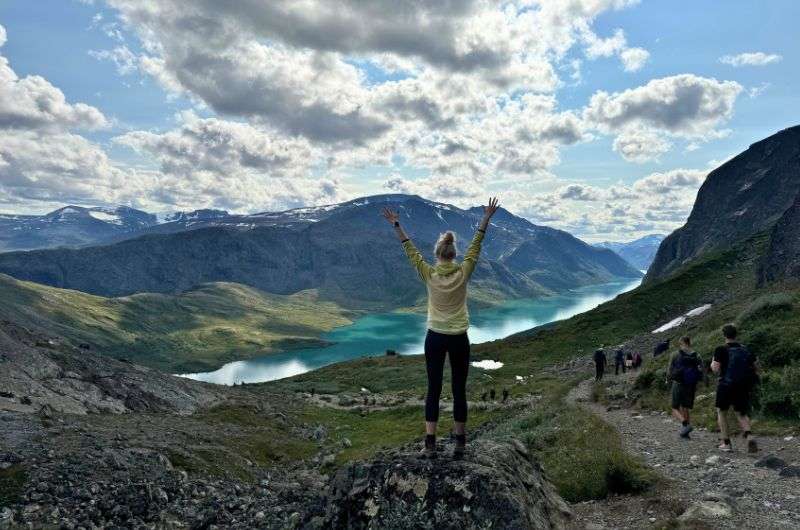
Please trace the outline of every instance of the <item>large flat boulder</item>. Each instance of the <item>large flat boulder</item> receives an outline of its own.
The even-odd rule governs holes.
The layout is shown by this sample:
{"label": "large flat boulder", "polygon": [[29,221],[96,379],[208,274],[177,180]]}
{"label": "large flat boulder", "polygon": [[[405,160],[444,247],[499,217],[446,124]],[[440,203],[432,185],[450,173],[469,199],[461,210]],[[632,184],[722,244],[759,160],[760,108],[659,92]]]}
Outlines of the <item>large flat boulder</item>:
{"label": "large flat boulder", "polygon": [[544,477],[541,469],[522,443],[516,440],[495,441],[480,439],[471,444],[467,456],[460,460],[453,460],[446,451],[438,459],[428,460],[418,457],[418,448],[413,446],[386,452],[367,462],[356,462],[342,468],[331,479],[324,504],[326,512],[314,520],[317,526],[340,529],[378,528],[495,529],[553,529],[564,528],[570,516],[569,508]]}

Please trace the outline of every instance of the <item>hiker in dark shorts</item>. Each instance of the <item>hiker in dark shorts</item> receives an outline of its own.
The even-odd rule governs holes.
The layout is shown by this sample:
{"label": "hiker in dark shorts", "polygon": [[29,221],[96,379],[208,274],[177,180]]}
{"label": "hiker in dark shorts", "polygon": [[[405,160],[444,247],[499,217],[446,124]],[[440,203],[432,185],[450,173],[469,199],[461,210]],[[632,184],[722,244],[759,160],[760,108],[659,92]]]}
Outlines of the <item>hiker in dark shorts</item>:
{"label": "hiker in dark shorts", "polygon": [[744,346],[737,341],[738,329],[732,324],[727,324],[722,329],[726,344],[715,349],[711,369],[720,376],[716,394],[716,403],[719,427],[722,438],[722,444],[718,447],[721,451],[730,452],[732,448],[726,416],[728,410],[731,406],[737,414],[738,420],[749,452],[754,453],[758,451],[757,443],[752,435],[749,415],[751,408],[751,397],[753,389],[758,379],[758,370],[755,356]]}
{"label": "hiker in dark shorts", "polygon": [[679,340],[679,350],[671,359],[667,374],[668,382],[672,380],[672,393],[671,406],[673,416],[681,422],[680,437],[688,440],[693,428],[690,421],[690,411],[693,407],[695,398],[697,383],[703,378],[702,361],[697,353],[691,349],[691,339],[686,335]]}
{"label": "hiker in dark shorts", "polygon": [[624,350],[620,347],[615,350],[614,356],[615,362],[615,375],[619,375],[620,366],[624,375],[626,372],[625,359]]}
{"label": "hiker in dark shorts", "polygon": [[607,358],[605,353],[602,347],[595,351],[593,358],[595,364],[596,370],[596,381],[600,381],[603,379],[606,363],[607,365]]}

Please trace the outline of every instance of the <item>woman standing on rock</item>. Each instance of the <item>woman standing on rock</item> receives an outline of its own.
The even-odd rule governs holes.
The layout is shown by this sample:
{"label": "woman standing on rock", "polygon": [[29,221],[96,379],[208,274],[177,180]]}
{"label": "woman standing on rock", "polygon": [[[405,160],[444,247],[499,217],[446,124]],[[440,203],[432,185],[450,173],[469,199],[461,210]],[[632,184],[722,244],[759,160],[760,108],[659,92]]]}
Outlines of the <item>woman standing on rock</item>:
{"label": "woman standing on rock", "polygon": [[427,333],[425,343],[425,354],[428,382],[425,410],[426,434],[423,454],[430,459],[436,455],[436,432],[439,415],[439,406],[445,358],[449,353],[452,383],[455,445],[454,456],[461,457],[465,450],[466,439],[465,430],[467,414],[466,383],[469,365],[470,345],[467,333],[469,318],[467,307],[467,284],[478,260],[482,242],[490,220],[498,208],[497,198],[491,198],[488,206],[484,207],[483,219],[461,263],[455,261],[457,252],[454,232],[448,231],[441,234],[435,246],[436,265],[432,266],[427,263],[400,225],[398,213],[385,207],[382,214],[393,226],[411,263],[426,286],[428,295]]}

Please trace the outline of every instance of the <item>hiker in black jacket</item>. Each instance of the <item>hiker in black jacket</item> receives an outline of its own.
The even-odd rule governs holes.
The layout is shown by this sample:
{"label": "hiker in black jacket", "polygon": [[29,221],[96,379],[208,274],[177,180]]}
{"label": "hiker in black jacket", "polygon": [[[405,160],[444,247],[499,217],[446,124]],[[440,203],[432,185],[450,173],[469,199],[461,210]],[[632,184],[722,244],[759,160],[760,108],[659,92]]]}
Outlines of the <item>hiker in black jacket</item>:
{"label": "hiker in black jacket", "polygon": [[614,355],[615,363],[615,375],[619,375],[620,366],[624,375],[626,372],[625,359],[625,355],[623,349],[619,346],[615,351]]}
{"label": "hiker in black jacket", "polygon": [[712,370],[720,376],[716,394],[716,403],[719,427],[722,438],[722,444],[718,447],[721,451],[730,452],[732,448],[726,416],[727,410],[732,406],[737,415],[742,432],[748,448],[748,452],[754,453],[758,451],[757,441],[752,437],[749,414],[751,407],[751,394],[758,380],[758,370],[756,357],[743,345],[737,341],[738,329],[732,324],[727,324],[721,329],[727,344],[716,348],[711,366]]}
{"label": "hiker in black jacket", "polygon": [[607,358],[605,353],[602,347],[595,351],[593,358],[595,364],[596,370],[596,381],[602,381],[604,373],[607,362]]}
{"label": "hiker in black jacket", "polygon": [[690,421],[690,411],[693,407],[695,398],[697,384],[703,379],[702,361],[697,353],[691,349],[691,337],[685,336],[679,340],[679,350],[671,359],[667,374],[667,382],[672,382],[672,393],[671,406],[673,416],[681,422],[680,437],[688,440],[693,428]]}

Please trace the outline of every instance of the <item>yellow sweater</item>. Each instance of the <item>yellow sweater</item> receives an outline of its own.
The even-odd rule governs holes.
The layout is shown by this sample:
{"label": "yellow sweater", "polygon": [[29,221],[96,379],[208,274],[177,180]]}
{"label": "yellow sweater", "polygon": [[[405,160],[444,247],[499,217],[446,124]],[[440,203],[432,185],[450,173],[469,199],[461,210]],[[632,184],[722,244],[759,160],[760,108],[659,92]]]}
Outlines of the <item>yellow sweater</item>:
{"label": "yellow sweater", "polygon": [[407,240],[403,243],[403,247],[409,259],[426,285],[428,296],[428,312],[427,323],[428,329],[439,333],[456,335],[466,332],[469,326],[469,318],[466,301],[467,297],[467,283],[476,265],[484,235],[483,231],[477,231],[466,252],[462,263],[453,262],[445,263],[440,263],[435,266],[428,264],[411,241]]}

